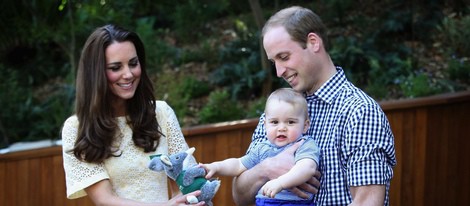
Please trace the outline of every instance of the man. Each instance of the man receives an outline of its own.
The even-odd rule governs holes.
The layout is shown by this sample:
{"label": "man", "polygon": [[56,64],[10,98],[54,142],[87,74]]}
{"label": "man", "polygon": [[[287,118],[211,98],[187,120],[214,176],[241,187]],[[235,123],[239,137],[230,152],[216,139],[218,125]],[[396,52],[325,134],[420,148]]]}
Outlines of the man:
{"label": "man", "polygon": [[[288,82],[293,89],[304,93],[308,103],[311,125],[306,134],[311,136],[315,139],[321,150],[321,157],[319,168],[321,174],[319,191],[315,197],[316,205],[389,205],[389,188],[391,179],[393,175],[393,168],[396,164],[394,141],[388,120],[378,104],[370,97],[347,80],[342,68],[334,65],[328,53],[328,44],[326,28],[319,17],[309,9],[298,7],[291,7],[282,10],[273,15],[267,22],[262,31],[264,47],[268,58],[273,62],[276,67],[277,76]],[[239,205],[252,204],[257,190],[267,181],[285,173],[293,164],[293,149],[267,159],[251,169],[234,179],[233,189],[234,201]],[[253,139],[248,151],[266,138],[266,132],[263,125],[264,113],[253,135]],[[291,190],[300,196],[304,195],[298,187]],[[313,192],[312,188],[304,188],[310,184],[305,184],[300,187]]]}

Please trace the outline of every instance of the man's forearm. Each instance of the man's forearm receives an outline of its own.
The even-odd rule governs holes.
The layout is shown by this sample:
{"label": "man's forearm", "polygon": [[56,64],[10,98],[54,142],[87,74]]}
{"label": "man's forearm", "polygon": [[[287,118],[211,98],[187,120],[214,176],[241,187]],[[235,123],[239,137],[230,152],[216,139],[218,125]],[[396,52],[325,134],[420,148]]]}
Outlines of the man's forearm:
{"label": "man's forearm", "polygon": [[256,195],[260,188],[269,180],[264,174],[263,169],[261,164],[258,165],[244,172],[240,176],[233,178],[232,193],[235,204],[241,206],[254,204]]}
{"label": "man's forearm", "polygon": [[353,203],[349,206],[362,205],[375,205],[379,206],[384,204],[385,196],[385,192],[386,188],[385,185],[369,185],[365,186],[351,187],[351,192],[353,199]]}

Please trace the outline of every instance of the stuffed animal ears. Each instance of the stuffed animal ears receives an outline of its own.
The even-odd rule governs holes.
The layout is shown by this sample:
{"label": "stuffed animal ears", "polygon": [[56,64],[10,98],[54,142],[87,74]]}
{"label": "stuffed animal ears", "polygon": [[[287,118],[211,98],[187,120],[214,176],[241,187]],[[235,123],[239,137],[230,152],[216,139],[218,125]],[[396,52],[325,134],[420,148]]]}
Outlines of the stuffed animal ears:
{"label": "stuffed animal ears", "polygon": [[190,148],[185,151],[188,155],[193,155],[193,154],[195,150],[195,148],[193,147]]}
{"label": "stuffed animal ears", "polygon": [[192,167],[196,164],[197,165],[196,161],[195,163],[195,159],[193,155],[193,154],[195,150],[195,149],[196,148],[192,147],[190,148],[185,151],[188,155],[183,162],[183,167],[184,169]]}
{"label": "stuffed animal ears", "polygon": [[148,166],[148,168],[154,171],[160,171],[164,170],[163,164],[160,157],[161,157],[161,154],[157,155],[154,155],[150,156],[151,161],[150,162]]}

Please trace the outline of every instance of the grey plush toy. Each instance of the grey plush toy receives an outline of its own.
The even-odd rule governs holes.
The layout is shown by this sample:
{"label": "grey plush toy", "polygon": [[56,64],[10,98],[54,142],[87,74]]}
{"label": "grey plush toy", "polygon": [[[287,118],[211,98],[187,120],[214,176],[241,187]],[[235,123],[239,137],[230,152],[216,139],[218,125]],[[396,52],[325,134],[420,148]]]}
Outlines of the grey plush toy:
{"label": "grey plush toy", "polygon": [[189,166],[188,168],[184,168],[183,164],[185,159],[189,156],[192,155],[196,148],[191,148],[186,151],[177,153],[169,156],[164,154],[160,155],[152,156],[148,167],[154,171],[160,171],[164,170],[168,177],[175,180],[180,190],[184,194],[186,194],[197,190],[201,190],[201,195],[197,197],[187,197],[188,202],[193,203],[205,201],[206,205],[213,206],[212,199],[214,197],[220,186],[220,180],[208,180],[204,178],[206,172],[205,172],[204,168],[199,167],[196,165]]}

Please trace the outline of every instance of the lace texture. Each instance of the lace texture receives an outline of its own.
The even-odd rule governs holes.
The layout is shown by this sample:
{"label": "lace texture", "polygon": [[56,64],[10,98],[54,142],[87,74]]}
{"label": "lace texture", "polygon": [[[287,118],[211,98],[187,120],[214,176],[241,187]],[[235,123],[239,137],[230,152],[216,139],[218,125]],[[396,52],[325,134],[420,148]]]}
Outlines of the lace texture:
{"label": "lace texture", "polygon": [[171,154],[188,149],[188,146],[183,136],[178,122],[173,110],[166,102],[160,101],[156,101],[156,116],[162,132],[165,136],[160,138],[159,146],[155,152],[148,153],[144,153],[142,149],[135,146],[132,140],[132,129],[127,125],[125,117],[117,117],[120,130],[113,145],[119,149],[120,156],[109,158],[100,164],[87,163],[76,159],[70,151],[73,147],[77,136],[78,120],[75,115],[68,118],[65,122],[62,130],[63,152],[63,161],[66,178],[67,194],[67,198],[72,199],[82,197],[86,195],[84,189],[93,184],[105,179],[109,179],[116,194],[121,197],[144,202],[163,202],[168,200],[167,175],[163,172],[159,172],[151,171],[147,166],[149,162],[149,156],[155,154]]}

